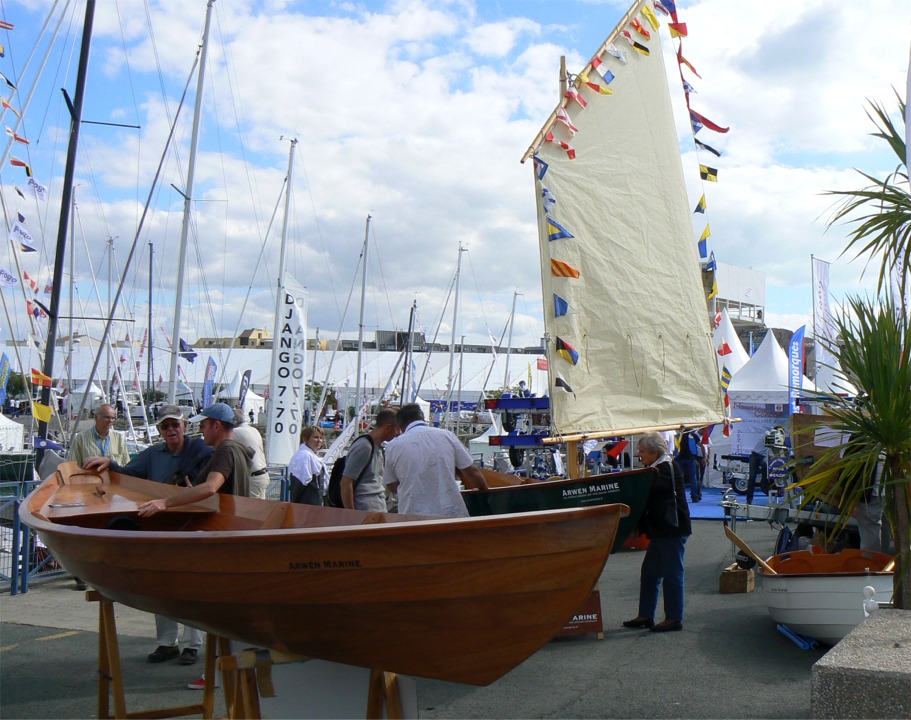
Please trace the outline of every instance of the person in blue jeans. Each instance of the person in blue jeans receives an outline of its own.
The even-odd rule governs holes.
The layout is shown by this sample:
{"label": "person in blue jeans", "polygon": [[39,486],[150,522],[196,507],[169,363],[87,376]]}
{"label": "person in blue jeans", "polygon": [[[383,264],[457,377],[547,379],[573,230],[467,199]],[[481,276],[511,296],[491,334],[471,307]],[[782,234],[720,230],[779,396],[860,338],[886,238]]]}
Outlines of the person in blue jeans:
{"label": "person in blue jeans", "polygon": [[[682,472],[669,453],[666,441],[659,433],[647,433],[637,443],[638,456],[645,466],[655,468],[658,472],[653,478],[646,506],[638,527],[649,539],[649,545],[641,566],[638,616],[622,623],[624,627],[649,629],[654,632],[682,631],[684,603],[684,562],[685,544],[692,531]],[[663,585],[665,620],[655,624],[659,589]]]}
{"label": "person in blue jeans", "polygon": [[692,502],[700,502],[702,498],[702,476],[699,464],[699,457],[701,450],[701,443],[698,434],[693,431],[685,431],[680,439],[677,455],[677,461],[683,473],[685,485],[690,488],[690,498]]}

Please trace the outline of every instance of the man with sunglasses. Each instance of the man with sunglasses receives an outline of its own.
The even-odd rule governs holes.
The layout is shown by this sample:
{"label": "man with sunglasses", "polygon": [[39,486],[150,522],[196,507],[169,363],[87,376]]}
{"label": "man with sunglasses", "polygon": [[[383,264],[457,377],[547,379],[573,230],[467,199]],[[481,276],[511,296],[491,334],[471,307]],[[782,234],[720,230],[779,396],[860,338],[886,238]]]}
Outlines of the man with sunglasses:
{"label": "man with sunglasses", "polygon": [[[156,425],[164,442],[153,445],[122,466],[108,457],[96,456],[87,458],[84,465],[85,469],[99,472],[108,469],[128,475],[159,482],[189,487],[197,480],[204,465],[208,463],[214,451],[201,437],[186,437],[187,421],[178,406],[166,405],[159,409],[156,419]],[[162,615],[155,615],[158,645],[148,657],[149,662],[158,663],[178,657],[181,664],[189,665],[195,663],[202,647],[203,635],[200,630],[184,625],[184,648],[181,653],[178,646],[178,622]]]}

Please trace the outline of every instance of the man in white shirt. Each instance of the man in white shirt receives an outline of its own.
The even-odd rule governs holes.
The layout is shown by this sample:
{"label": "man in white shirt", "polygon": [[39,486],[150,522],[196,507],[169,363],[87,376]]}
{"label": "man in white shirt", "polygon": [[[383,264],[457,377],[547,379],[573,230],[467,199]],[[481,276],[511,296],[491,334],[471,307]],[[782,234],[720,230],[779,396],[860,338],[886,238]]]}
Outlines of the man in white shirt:
{"label": "man in white shirt", "polygon": [[262,499],[267,499],[267,491],[270,483],[264,451],[263,438],[259,430],[245,423],[247,417],[240,408],[234,408],[235,424],[233,430],[233,439],[253,451],[253,456],[250,462],[251,477],[250,482],[250,497]]}
{"label": "man in white shirt", "polygon": [[402,407],[397,414],[397,423],[404,433],[387,444],[384,482],[389,489],[398,494],[398,512],[405,514],[436,515],[454,517],[468,517],[468,512],[461,495],[456,476],[467,486],[487,490],[487,483],[468,451],[451,432],[426,424],[420,405],[410,404]]}

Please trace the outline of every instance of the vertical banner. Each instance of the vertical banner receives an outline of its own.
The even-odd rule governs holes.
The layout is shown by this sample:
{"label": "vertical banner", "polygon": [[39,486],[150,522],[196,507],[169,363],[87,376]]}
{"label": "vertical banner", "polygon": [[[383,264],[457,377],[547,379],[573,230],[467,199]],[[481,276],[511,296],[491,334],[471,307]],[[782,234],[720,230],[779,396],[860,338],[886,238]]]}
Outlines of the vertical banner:
{"label": "vertical banner", "polygon": [[10,361],[7,355],[4,352],[0,358],[0,405],[5,404],[7,397],[7,387],[10,374]]}
{"label": "vertical banner", "polygon": [[238,405],[242,410],[244,407],[244,401],[250,385],[251,379],[251,370],[249,369],[243,373],[240,384],[238,396]]}
{"label": "vertical banner", "polygon": [[803,372],[804,344],[804,339],[806,326],[804,325],[794,332],[790,341],[788,358],[789,360],[789,406],[792,413],[797,412],[797,400],[801,392]]}
{"label": "vertical banner", "polygon": [[212,357],[213,356],[209,356],[206,367],[204,378],[202,404],[204,409],[212,404],[213,395],[214,381],[217,369],[217,365]]}
{"label": "vertical banner", "polygon": [[278,308],[277,331],[273,340],[272,372],[266,433],[266,455],[269,464],[287,464],[300,445],[299,437],[303,420],[303,409],[305,401],[306,372],[307,290],[290,276],[286,274]]}
{"label": "vertical banner", "polygon": [[829,305],[829,263],[814,257],[813,262],[814,288],[814,333],[816,341],[815,353],[816,357],[816,368],[823,366],[832,366],[833,358],[829,348],[834,338],[834,330]]}

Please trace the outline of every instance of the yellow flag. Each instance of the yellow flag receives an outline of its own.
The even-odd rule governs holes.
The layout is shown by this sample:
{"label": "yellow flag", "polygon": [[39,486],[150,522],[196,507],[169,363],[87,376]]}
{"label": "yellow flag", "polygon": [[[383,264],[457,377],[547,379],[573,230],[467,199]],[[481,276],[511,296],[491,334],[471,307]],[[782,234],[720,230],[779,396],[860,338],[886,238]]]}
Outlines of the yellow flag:
{"label": "yellow flag", "polygon": [[710,228],[709,224],[707,224],[700,238],[700,240],[706,240],[711,235]]}
{"label": "yellow flag", "polygon": [[51,421],[52,411],[50,407],[39,402],[33,401],[32,404],[32,415],[40,421],[47,423]]}
{"label": "yellow flag", "polygon": [[660,26],[659,22],[653,10],[646,4],[642,8],[641,12],[646,18],[654,30],[658,30]]}
{"label": "yellow flag", "polygon": [[713,283],[712,288],[707,298],[707,299],[711,299],[717,295],[718,293],[718,289],[717,280],[714,280]]}

